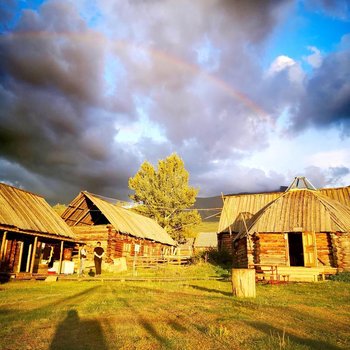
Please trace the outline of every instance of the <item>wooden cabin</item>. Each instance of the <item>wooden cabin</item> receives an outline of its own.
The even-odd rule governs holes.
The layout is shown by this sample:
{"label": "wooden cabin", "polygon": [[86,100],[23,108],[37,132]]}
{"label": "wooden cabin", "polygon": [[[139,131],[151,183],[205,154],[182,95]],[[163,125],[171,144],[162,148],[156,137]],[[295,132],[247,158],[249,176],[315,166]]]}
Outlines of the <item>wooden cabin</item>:
{"label": "wooden cabin", "polygon": [[11,277],[28,277],[42,274],[66,272],[73,273],[71,259],[72,251],[75,245],[75,238],[73,233],[61,218],[41,196],[1,183],[0,184],[0,240],[1,244],[0,257],[0,275],[4,278]]}
{"label": "wooden cabin", "polygon": [[255,267],[260,272],[265,269],[270,271],[278,269],[280,274],[286,276],[291,280],[315,280],[320,275],[330,274],[345,270],[350,270],[350,187],[317,190],[309,187],[299,188],[291,186],[284,192],[236,195],[226,196],[219,224],[218,233],[219,249],[229,251],[232,255],[234,267],[241,268]]}
{"label": "wooden cabin", "polygon": [[135,255],[140,258],[160,258],[172,254],[174,247],[176,243],[163,228],[151,219],[124,208],[116,204],[116,200],[100,196],[83,191],[70,203],[68,207],[62,215],[63,220],[68,224],[79,239],[87,244],[88,256],[88,260],[93,260],[93,248],[99,240],[105,251],[105,261],[109,263],[113,264],[116,259],[124,257],[130,263]]}

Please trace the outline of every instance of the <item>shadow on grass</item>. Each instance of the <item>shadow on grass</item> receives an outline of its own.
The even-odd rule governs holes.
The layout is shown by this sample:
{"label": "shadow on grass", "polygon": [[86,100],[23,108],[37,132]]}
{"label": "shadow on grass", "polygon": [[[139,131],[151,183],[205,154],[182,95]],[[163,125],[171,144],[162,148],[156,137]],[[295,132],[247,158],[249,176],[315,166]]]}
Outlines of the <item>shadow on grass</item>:
{"label": "shadow on grass", "polygon": [[[95,286],[73,295],[65,298],[62,298],[38,308],[27,310],[22,312],[20,316],[22,320],[30,320],[37,317],[54,312],[55,308],[59,308],[63,307],[68,302],[70,303],[78,301],[80,297],[85,297],[89,294],[96,290],[100,286]],[[0,316],[3,316],[3,322],[9,322],[13,321],[18,320],[19,317],[18,310],[14,309],[6,309],[5,312],[0,312]]]}
{"label": "shadow on grass", "polygon": [[99,322],[95,320],[80,320],[78,313],[75,309],[72,309],[67,312],[66,318],[58,325],[49,350],[67,350],[72,349],[76,350],[91,349],[107,350],[108,348]]}
{"label": "shadow on grass", "polygon": [[145,318],[141,313],[128,302],[124,299],[123,301],[125,305],[126,306],[130,309],[135,316],[136,316],[139,323],[153,338],[157,340],[159,344],[163,347],[167,346],[169,342],[168,339],[160,335],[160,334],[150,321]]}
{"label": "shadow on grass", "polygon": [[324,341],[305,338],[302,338],[289,333],[286,333],[282,330],[265,323],[261,322],[251,321],[245,321],[245,323],[264,333],[269,336],[273,336],[275,335],[281,337],[284,333],[284,338],[289,340],[296,344],[306,346],[311,349],[320,350],[318,349],[337,350],[341,350],[341,348]]}
{"label": "shadow on grass", "polygon": [[227,292],[219,290],[213,289],[208,288],[195,285],[191,284],[192,285],[188,285],[191,287],[198,290],[212,293],[221,294],[225,296],[232,296],[232,293]]}
{"label": "shadow on grass", "polygon": [[184,333],[187,331],[186,327],[185,327],[181,324],[178,322],[174,320],[170,320],[169,322],[168,320],[168,325],[172,327],[175,330],[179,332]]}

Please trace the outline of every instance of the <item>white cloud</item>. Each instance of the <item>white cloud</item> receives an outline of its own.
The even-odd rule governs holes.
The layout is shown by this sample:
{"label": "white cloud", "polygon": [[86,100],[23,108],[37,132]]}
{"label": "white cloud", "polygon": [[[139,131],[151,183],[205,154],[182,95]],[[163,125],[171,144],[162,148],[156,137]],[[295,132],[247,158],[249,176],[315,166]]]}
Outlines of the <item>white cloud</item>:
{"label": "white cloud", "polygon": [[334,150],[318,152],[310,156],[309,155],[309,160],[310,164],[316,166],[324,168],[329,167],[338,167],[348,165],[350,164],[350,150],[349,148],[343,149],[334,149]]}
{"label": "white cloud", "polygon": [[305,61],[309,64],[314,68],[317,68],[321,66],[323,57],[320,50],[313,46],[308,46],[308,51],[309,49],[312,53],[312,54],[308,56],[304,56],[303,59]]}
{"label": "white cloud", "polygon": [[287,72],[289,81],[294,83],[301,84],[305,76],[305,74],[300,65],[300,64],[293,59],[289,57],[284,55],[280,55],[272,62],[267,72],[267,77],[275,76],[283,72]]}

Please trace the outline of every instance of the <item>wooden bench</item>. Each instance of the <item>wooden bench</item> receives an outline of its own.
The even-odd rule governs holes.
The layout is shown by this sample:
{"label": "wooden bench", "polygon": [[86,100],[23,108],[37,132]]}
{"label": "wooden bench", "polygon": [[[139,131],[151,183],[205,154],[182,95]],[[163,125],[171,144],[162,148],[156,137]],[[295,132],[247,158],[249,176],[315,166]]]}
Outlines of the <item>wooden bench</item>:
{"label": "wooden bench", "polygon": [[251,264],[250,263],[249,268],[254,268],[256,272],[256,281],[259,282],[261,281],[266,282],[272,284],[286,283],[289,282],[289,274],[279,274],[278,271],[278,266],[273,264]]}

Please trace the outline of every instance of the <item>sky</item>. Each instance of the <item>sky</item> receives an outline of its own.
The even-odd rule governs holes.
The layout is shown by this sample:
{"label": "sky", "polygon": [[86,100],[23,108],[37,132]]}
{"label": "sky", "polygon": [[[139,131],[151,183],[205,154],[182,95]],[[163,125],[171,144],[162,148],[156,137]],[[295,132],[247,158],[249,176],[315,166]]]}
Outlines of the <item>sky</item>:
{"label": "sky", "polygon": [[274,1],[204,0],[198,1],[176,0],[2,0],[0,6],[0,181],[42,195],[51,203],[68,203],[82,190],[126,201],[129,195],[128,182],[145,160],[154,164],[175,152],[183,159],[190,176],[190,184],[198,188],[200,198],[229,193],[271,191],[290,184],[295,176],[306,176],[315,187],[350,186],[350,2],[322,0]]}

